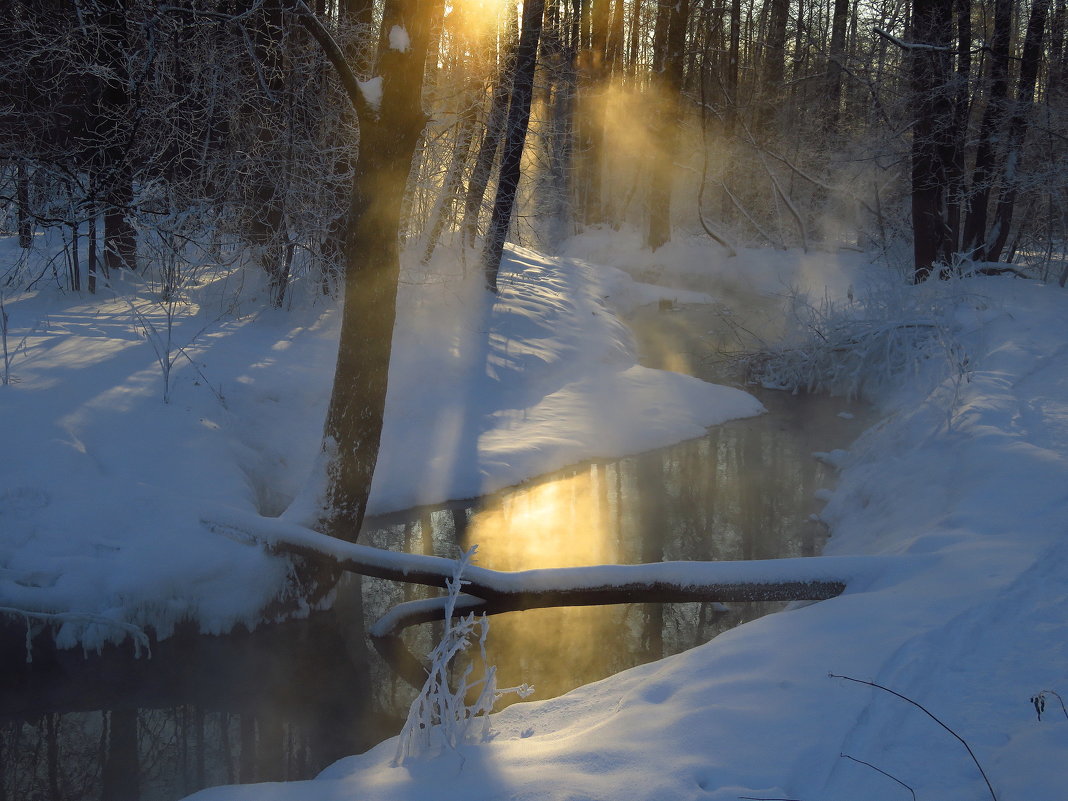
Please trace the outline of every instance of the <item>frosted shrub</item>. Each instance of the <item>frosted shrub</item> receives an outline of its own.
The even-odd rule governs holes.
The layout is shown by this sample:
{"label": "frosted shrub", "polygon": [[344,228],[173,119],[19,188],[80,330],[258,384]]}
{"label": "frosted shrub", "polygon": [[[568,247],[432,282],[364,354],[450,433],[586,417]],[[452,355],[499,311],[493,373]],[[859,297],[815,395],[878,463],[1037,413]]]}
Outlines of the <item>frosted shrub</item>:
{"label": "frosted shrub", "polygon": [[817,303],[798,293],[791,296],[790,309],[794,330],[787,342],[748,359],[749,379],[766,387],[797,392],[823,392],[850,397],[878,394],[882,390],[904,383],[906,379],[926,378],[931,384],[950,375],[965,379],[969,362],[957,337],[956,313],[965,297],[959,281],[934,281],[918,286],[884,286],[862,297],[836,301],[826,298]]}
{"label": "frosted shrub", "polygon": [[[479,739],[487,739],[489,732],[489,715],[498,699],[513,692],[523,699],[533,692],[533,687],[525,684],[510,688],[498,688],[496,684],[496,666],[488,666],[485,645],[490,625],[485,615],[477,616],[473,613],[453,620],[453,612],[463,584],[462,573],[470,564],[477,546],[473,546],[458,559],[452,577],[446,581],[447,595],[444,613],[444,634],[430,655],[429,673],[420,692],[412,704],[400,735],[394,765],[402,764],[407,758],[427,754],[444,747],[455,749],[469,739],[476,721],[480,716]],[[481,678],[472,680],[475,664],[467,663],[452,687],[449,675],[455,659],[467,649],[477,639],[483,674]],[[478,691],[473,703],[466,703],[468,694]]]}

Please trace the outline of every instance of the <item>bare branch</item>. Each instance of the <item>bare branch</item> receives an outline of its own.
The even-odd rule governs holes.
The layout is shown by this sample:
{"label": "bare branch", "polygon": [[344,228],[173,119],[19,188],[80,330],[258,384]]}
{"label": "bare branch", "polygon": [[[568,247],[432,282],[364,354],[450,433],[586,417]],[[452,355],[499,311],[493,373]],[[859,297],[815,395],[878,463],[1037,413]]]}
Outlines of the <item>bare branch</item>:
{"label": "bare branch", "polygon": [[878,683],[837,674],[829,673],[829,678],[837,678],[879,689],[912,705],[924,713],[961,743],[964,747],[984,780],[993,801],[999,801],[986,774],[974,753],[967,742],[955,731],[921,704],[906,696]]}
{"label": "bare branch", "polygon": [[927,51],[950,52],[954,49],[948,46],[930,45],[932,44],[908,42],[892,35],[888,32],[881,28],[876,27],[872,30],[878,35],[886,39],[898,47],[906,51],[916,51],[920,50]]}
{"label": "bare branch", "polygon": [[377,115],[365,96],[359,80],[348,63],[342,50],[330,32],[303,0],[296,0],[293,9],[304,26],[315,39],[334,68],[347,94],[361,124],[370,117]]}

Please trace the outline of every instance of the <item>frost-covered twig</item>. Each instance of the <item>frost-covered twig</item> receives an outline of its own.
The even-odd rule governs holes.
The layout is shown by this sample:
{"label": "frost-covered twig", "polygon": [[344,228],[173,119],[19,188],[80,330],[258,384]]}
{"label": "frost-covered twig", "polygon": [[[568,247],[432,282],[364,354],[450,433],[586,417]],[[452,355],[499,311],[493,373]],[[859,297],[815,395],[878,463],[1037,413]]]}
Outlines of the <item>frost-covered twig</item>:
{"label": "frost-covered twig", "polygon": [[1053,690],[1042,690],[1030,698],[1030,700],[1035,709],[1039,721],[1041,721],[1046,705],[1046,695],[1052,695],[1057,699],[1064,715],[1068,720],[1068,710],[1063,699],[1060,694]]}
{"label": "frost-covered twig", "polygon": [[[496,667],[488,665],[485,644],[490,626],[485,616],[475,617],[474,613],[455,619],[454,614],[456,601],[460,597],[464,571],[468,568],[477,546],[473,546],[457,560],[453,574],[446,582],[448,593],[444,598],[444,631],[441,639],[430,655],[430,667],[421,691],[413,702],[398,741],[394,764],[402,764],[407,758],[430,752],[436,745],[444,745],[454,750],[468,738],[471,725],[478,716],[483,718],[482,738],[488,737],[489,715],[496,701],[506,693],[515,693],[524,699],[534,690],[526,684],[514,688],[498,689],[496,682]],[[477,635],[483,676],[476,680],[470,680],[475,666],[469,662],[463,669],[453,688],[449,680],[456,658],[465,651]],[[468,704],[466,699],[469,691],[479,690],[475,702]]]}
{"label": "frost-covered twig", "polygon": [[890,386],[901,386],[903,376],[926,376],[934,382],[954,373],[963,380],[969,371],[969,360],[957,338],[955,314],[964,298],[956,285],[931,287],[888,287],[860,298],[840,302],[826,299],[816,304],[800,294],[793,297],[792,314],[796,332],[791,342],[748,358],[750,379],[767,387],[796,392],[821,392],[855,397]]}
{"label": "frost-covered twig", "polygon": [[15,617],[21,617],[26,625],[25,649],[27,663],[32,663],[32,641],[33,635],[32,622],[40,622],[52,624],[77,623],[106,626],[120,630],[130,637],[134,644],[136,658],[140,658],[143,649],[151,659],[151,648],[150,641],[144,630],[137,625],[90,613],[66,612],[52,613],[28,610],[15,607],[0,606],[0,614]]}

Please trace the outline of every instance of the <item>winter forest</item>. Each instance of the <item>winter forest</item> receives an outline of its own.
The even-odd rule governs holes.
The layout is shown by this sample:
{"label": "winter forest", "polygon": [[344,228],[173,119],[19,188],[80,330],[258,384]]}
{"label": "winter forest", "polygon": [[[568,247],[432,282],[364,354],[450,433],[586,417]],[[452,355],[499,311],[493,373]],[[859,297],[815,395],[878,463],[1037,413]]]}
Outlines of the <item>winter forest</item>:
{"label": "winter forest", "polygon": [[1059,0],[0,0],[0,629],[0,801],[236,801],[602,799],[1035,799],[1063,794],[1068,736],[1068,494],[1068,6]]}

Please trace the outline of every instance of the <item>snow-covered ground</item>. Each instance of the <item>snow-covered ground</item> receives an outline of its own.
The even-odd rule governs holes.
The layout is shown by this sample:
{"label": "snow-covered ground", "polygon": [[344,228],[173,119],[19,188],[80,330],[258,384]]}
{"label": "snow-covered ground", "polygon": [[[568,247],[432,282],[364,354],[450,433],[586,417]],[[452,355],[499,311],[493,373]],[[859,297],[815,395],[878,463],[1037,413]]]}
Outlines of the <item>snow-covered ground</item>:
{"label": "snow-covered ground", "polygon": [[[827,555],[881,557],[842,596],[747,623],[704,646],[541,702],[514,705],[491,719],[491,738],[393,765],[395,741],[340,761],[309,782],[213,788],[192,796],[199,801],[409,801],[417,799],[793,799],[831,801],[922,799],[1060,799],[1068,793],[1068,718],[1051,694],[1040,722],[1029,699],[1044,691],[1068,692],[1068,295],[1061,289],[1004,277],[901,290],[902,296],[939,295],[932,308],[948,359],[916,363],[904,386],[882,385],[885,419],[845,454],[824,455],[843,469],[823,515],[833,531]],[[279,561],[203,529],[203,510],[229,507],[240,515],[289,511],[286,522],[301,523],[300,497],[314,464],[333,359],[336,313],[330,308],[221,317],[212,286],[204,286],[199,310],[183,309],[174,334],[200,368],[177,362],[171,404],[163,407],[154,351],[123,298],[110,302],[41,292],[7,297],[14,383],[0,389],[0,437],[7,457],[0,466],[0,605],[93,613],[140,624],[196,616],[208,631],[248,618],[285,576]],[[676,278],[698,270],[763,291],[785,292],[790,286],[842,298],[869,284],[861,256],[743,251],[736,261],[684,241],[651,257],[619,237],[595,236],[574,243],[561,262],[516,250],[501,301],[491,309],[473,281],[451,276],[441,262],[424,275],[409,272],[403,290],[385,448],[398,457],[376,478],[375,508],[476,492],[609,449],[613,454],[685,437],[713,422],[756,411],[748,395],[634,367],[633,347],[607,303],[621,309],[662,295],[595,261]],[[883,691],[828,674],[874,681],[920,704],[966,741],[991,782],[992,794],[963,744],[915,705]],[[71,623],[66,637],[103,638],[107,628]],[[630,438],[651,421],[658,442]]]}
{"label": "snow-covered ground", "polygon": [[[170,310],[145,285],[119,281],[96,296],[62,293],[46,279],[27,292],[4,288],[9,380],[0,393],[0,606],[18,622],[21,610],[57,616],[59,644],[93,646],[128,635],[128,625],[149,626],[165,637],[180,620],[194,620],[206,632],[225,632],[239,622],[254,626],[260,611],[285,584],[286,561],[218,535],[202,523],[206,510],[269,515],[303,523],[316,512],[317,462],[336,353],[338,310],[324,299],[291,311],[265,310],[252,286],[239,287],[234,273],[204,269]],[[497,299],[485,292],[474,270],[465,278],[455,253],[445,252],[429,267],[404,273],[383,443],[371,499],[371,513],[479,495],[585,459],[623,455],[701,435],[707,426],[763,411],[759,403],[743,391],[637,365],[633,342],[616,311],[659,300],[665,290],[635,282],[618,270],[574,260],[546,260],[524,250],[509,250]],[[12,265],[19,256],[14,236],[0,241],[0,259]],[[167,405],[159,356],[173,364]],[[672,292],[670,296],[699,301],[707,296]]]}
{"label": "snow-covered ground", "polygon": [[[950,285],[906,290],[938,296],[940,335],[953,339],[949,361],[917,365],[908,387],[887,387],[882,397],[886,418],[845,454],[828,455],[843,468],[824,515],[833,532],[827,554],[885,556],[885,567],[834,600],[800,607],[741,626],[696,649],[542,702],[514,705],[493,717],[491,739],[394,765],[394,741],[336,763],[311,782],[212,788],[192,796],[198,801],[411,801],[415,799],[634,799],[772,799],[896,801],[905,798],[1032,800],[1065,798],[1068,786],[1068,717],[1051,693],[1040,721],[1030,699],[1045,691],[1068,692],[1068,293],[1055,287],[1005,278],[976,278]],[[876,682],[913,702],[830,674]]]}

